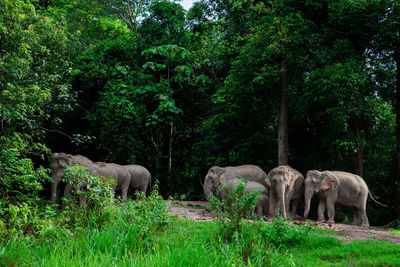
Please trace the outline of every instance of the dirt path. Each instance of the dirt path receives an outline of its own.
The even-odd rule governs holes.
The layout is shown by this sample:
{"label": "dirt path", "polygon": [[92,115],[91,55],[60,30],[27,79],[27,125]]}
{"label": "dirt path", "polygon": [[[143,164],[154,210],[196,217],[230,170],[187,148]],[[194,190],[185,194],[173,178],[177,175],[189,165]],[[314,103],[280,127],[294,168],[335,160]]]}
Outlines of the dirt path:
{"label": "dirt path", "polygon": [[[336,223],[338,224],[332,224],[313,222],[312,226],[324,229],[329,229],[343,233],[343,234],[333,236],[346,242],[361,240],[372,239],[384,241],[388,241],[393,243],[400,244],[400,236],[387,232],[386,228],[378,227],[363,227],[344,224]],[[174,216],[185,218],[192,221],[209,221],[214,220],[213,215],[206,209],[209,207],[209,203],[204,201],[170,201],[171,207],[171,212]],[[305,224],[305,220],[294,220],[292,224]]]}

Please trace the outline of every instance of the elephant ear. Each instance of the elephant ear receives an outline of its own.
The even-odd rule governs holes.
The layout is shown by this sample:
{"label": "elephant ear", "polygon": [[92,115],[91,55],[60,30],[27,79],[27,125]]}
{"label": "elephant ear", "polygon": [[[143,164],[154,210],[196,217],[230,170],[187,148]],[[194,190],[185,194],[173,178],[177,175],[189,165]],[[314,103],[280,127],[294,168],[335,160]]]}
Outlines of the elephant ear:
{"label": "elephant ear", "polygon": [[214,166],[213,168],[214,168],[215,175],[218,176],[222,175],[223,171],[224,172],[223,168],[222,168],[218,166]]}
{"label": "elephant ear", "polygon": [[68,154],[67,156],[68,160],[68,165],[70,166],[72,166],[79,163],[75,162],[72,155]]}
{"label": "elephant ear", "polygon": [[61,168],[65,168],[67,167],[69,163],[68,162],[68,158],[60,158],[58,161],[58,163]]}
{"label": "elephant ear", "polygon": [[285,172],[285,175],[288,179],[288,185],[289,185],[293,184],[294,176],[294,174],[291,169],[287,168]]}
{"label": "elephant ear", "polygon": [[317,170],[311,170],[309,171],[308,171],[306,175],[306,179],[310,179],[313,183],[314,184],[318,183],[317,182],[316,176],[318,176],[319,178],[320,174]]}
{"label": "elephant ear", "polygon": [[336,179],[332,173],[328,172],[322,172],[321,177],[322,175],[321,190],[328,190],[333,184],[337,182]]}
{"label": "elephant ear", "polygon": [[271,183],[269,174],[268,174],[265,180],[265,181],[269,187],[271,187]]}

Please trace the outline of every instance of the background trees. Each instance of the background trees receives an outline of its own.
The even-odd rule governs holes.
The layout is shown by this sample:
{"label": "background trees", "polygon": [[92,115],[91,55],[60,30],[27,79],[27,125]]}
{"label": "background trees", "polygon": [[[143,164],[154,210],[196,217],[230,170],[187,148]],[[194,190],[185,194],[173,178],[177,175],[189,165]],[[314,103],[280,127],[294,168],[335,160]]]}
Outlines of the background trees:
{"label": "background trees", "polygon": [[[0,48],[0,100],[2,147],[19,148],[21,158],[30,156],[37,165],[46,165],[45,160],[35,156],[49,150],[84,154],[94,160],[114,161],[122,164],[135,163],[145,165],[160,182],[160,189],[165,196],[175,193],[187,193],[190,198],[202,198],[201,181],[208,168],[213,165],[257,164],[266,170],[287,162],[304,173],[310,169],[339,169],[362,174],[374,194],[383,202],[394,205],[399,183],[395,181],[396,157],[396,108],[398,87],[399,7],[395,1],[355,1],[344,0],[304,1],[281,0],[268,2],[255,0],[221,1],[199,1],[187,12],[175,1],[57,1],[2,0],[0,6]],[[371,223],[382,224],[394,218],[390,210],[380,210],[371,205]]]}

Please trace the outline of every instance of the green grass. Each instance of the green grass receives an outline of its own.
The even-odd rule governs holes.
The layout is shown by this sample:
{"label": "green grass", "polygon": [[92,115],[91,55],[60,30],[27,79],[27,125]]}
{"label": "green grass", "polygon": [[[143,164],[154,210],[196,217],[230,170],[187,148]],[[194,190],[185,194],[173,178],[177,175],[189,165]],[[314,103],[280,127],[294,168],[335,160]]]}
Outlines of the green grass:
{"label": "green grass", "polygon": [[[217,237],[219,229],[217,222],[193,222],[182,219],[175,219],[164,229],[158,230],[144,238],[138,235],[134,225],[119,229],[117,224],[101,231],[94,229],[76,235],[71,237],[57,240],[50,239],[40,240],[25,238],[3,241],[0,247],[0,265],[13,266],[246,266],[333,266],[400,266],[400,246],[386,242],[376,241],[361,241],[344,244],[339,240],[332,237],[309,233],[303,241],[289,246],[274,246],[267,242],[260,240],[256,225],[245,224],[242,238],[233,237],[231,243]],[[268,232],[274,226],[270,225],[263,229]]]}
{"label": "green grass", "polygon": [[314,233],[320,234],[323,235],[341,236],[345,236],[348,234],[341,232],[330,229],[323,229],[315,227],[313,227],[311,231]]}
{"label": "green grass", "polygon": [[393,234],[400,235],[400,229],[389,229],[388,231]]}

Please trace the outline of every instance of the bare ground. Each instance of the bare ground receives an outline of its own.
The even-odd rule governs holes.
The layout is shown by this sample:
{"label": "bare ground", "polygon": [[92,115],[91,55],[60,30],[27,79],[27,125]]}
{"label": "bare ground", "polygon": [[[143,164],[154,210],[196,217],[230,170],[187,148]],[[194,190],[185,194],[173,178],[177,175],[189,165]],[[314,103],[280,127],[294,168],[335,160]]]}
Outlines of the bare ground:
{"label": "bare ground", "polygon": [[[333,224],[330,224],[318,222],[312,222],[312,226],[320,228],[333,230],[342,233],[333,236],[346,242],[361,240],[371,239],[391,242],[393,243],[400,244],[400,236],[388,232],[386,228],[373,226],[371,227],[363,227],[344,224],[337,223]],[[209,203],[204,201],[169,201],[171,205],[171,213],[175,216],[185,218],[192,221],[211,221],[215,219],[209,210]],[[305,220],[300,219],[292,221],[293,224],[306,224]]]}

